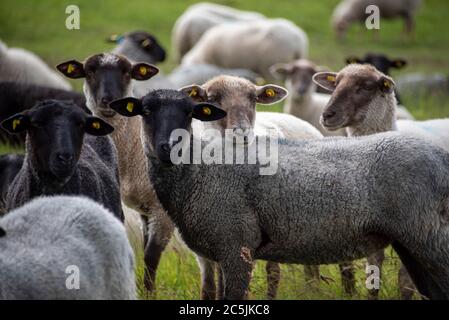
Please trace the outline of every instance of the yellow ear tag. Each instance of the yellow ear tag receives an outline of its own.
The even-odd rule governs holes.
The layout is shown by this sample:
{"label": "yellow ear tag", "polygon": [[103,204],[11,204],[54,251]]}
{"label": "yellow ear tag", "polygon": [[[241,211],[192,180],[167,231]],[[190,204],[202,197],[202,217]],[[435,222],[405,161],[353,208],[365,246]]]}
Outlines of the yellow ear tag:
{"label": "yellow ear tag", "polygon": [[18,125],[20,125],[21,120],[19,119],[14,119],[12,125],[14,131]]}
{"label": "yellow ear tag", "polygon": [[148,71],[146,67],[145,66],[141,66],[139,69],[139,73],[143,76],[144,76],[146,75]]}
{"label": "yellow ear tag", "polygon": [[195,88],[191,90],[189,94],[189,97],[195,97],[197,95],[197,91]]}
{"label": "yellow ear tag", "polygon": [[390,88],[390,83],[388,81],[384,81],[384,87],[389,88]]}
{"label": "yellow ear tag", "polygon": [[265,92],[266,96],[270,97],[274,97],[276,94],[274,90],[272,89],[266,89]]}
{"label": "yellow ear tag", "polygon": [[97,121],[92,123],[92,127],[95,129],[100,129],[100,123]]}
{"label": "yellow ear tag", "polygon": [[128,111],[128,112],[132,113],[134,108],[134,104],[132,102],[128,102],[126,108]]}
{"label": "yellow ear tag", "polygon": [[67,73],[69,74],[73,72],[75,70],[75,66],[71,64],[69,64],[67,68]]}
{"label": "yellow ear tag", "polygon": [[328,74],[327,79],[328,81],[335,82],[336,80],[335,76],[329,75]]}
{"label": "yellow ear tag", "polygon": [[149,39],[145,39],[141,44],[142,47],[148,47],[151,43],[151,41]]}
{"label": "yellow ear tag", "polygon": [[203,107],[202,112],[203,110],[203,114],[207,115],[211,115],[212,112],[210,108],[208,107]]}

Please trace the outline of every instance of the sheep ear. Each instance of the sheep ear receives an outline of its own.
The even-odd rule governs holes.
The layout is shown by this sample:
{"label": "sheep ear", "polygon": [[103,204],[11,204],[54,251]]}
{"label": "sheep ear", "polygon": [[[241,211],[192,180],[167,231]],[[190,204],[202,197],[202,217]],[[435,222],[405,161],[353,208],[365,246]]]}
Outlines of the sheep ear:
{"label": "sheep ear", "polygon": [[391,61],[390,60],[390,64],[392,68],[400,69],[406,66],[407,65],[407,61],[403,59],[396,59]]}
{"label": "sheep ear", "polygon": [[103,136],[111,133],[115,130],[114,129],[111,125],[106,122],[98,117],[88,116],[86,119],[84,128],[86,133],[96,136]]}
{"label": "sheep ear", "polygon": [[198,85],[194,84],[192,85],[186,86],[179,89],[178,91],[182,92],[187,95],[193,100],[196,102],[203,102],[207,101],[207,93],[205,89]]}
{"label": "sheep ear", "polygon": [[6,236],[6,232],[1,226],[0,229],[0,238]]}
{"label": "sheep ear", "polygon": [[156,75],[159,71],[160,70],[156,67],[152,65],[145,63],[138,63],[132,66],[131,75],[133,79],[140,81],[147,80],[151,78]]}
{"label": "sheep ear", "polygon": [[201,121],[213,121],[218,120],[224,118],[227,114],[225,111],[220,108],[219,108],[212,104],[208,103],[199,103],[194,106],[192,114],[192,117]]}
{"label": "sheep ear", "polygon": [[327,90],[332,92],[335,90],[336,86],[336,82],[337,74],[332,72],[319,72],[314,75],[313,78],[314,83]]}
{"label": "sheep ear", "polygon": [[8,118],[2,122],[1,123],[2,128],[9,132],[9,133],[13,134],[22,132],[29,128],[30,124],[30,117],[24,114],[17,114],[13,116],[9,118]]}
{"label": "sheep ear", "polygon": [[116,43],[120,43],[123,39],[124,37],[121,35],[113,34],[107,38],[106,41],[109,42]]}
{"label": "sheep ear", "polygon": [[394,81],[390,78],[385,76],[383,76],[378,80],[379,86],[381,91],[388,94],[393,92],[395,85]]}
{"label": "sheep ear", "polygon": [[362,60],[356,57],[352,56],[347,58],[346,59],[346,64],[361,64],[362,62]]}
{"label": "sheep ear", "polygon": [[128,97],[121,99],[115,100],[110,103],[109,102],[109,107],[118,113],[123,116],[130,117],[136,116],[142,114],[142,104],[140,100],[132,97]]}
{"label": "sheep ear", "polygon": [[263,104],[267,105],[275,103],[281,101],[288,95],[288,91],[284,88],[276,85],[268,84],[269,85],[261,86],[257,86],[256,89],[256,102],[260,104]]}
{"label": "sheep ear", "polygon": [[82,63],[75,60],[69,60],[71,61],[64,62],[56,66],[57,70],[58,70],[67,77],[70,78],[74,79],[83,78],[85,77],[85,72],[84,67]]}
{"label": "sheep ear", "polygon": [[291,65],[282,63],[279,63],[274,65],[269,68],[270,73],[276,78],[283,81],[291,74],[293,70]]}

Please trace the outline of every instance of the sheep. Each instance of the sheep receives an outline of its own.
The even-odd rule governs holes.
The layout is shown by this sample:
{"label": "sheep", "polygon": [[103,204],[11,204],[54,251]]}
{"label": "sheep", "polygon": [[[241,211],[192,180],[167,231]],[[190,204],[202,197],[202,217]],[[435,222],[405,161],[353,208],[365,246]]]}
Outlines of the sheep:
{"label": "sheep", "polygon": [[[439,145],[449,151],[449,119],[424,121],[395,120],[396,103],[394,93],[394,84],[393,80],[370,65],[351,64],[337,73],[319,73],[314,76],[316,83],[332,90],[334,94],[323,112],[321,123],[330,130],[346,128],[349,136],[363,136],[381,132],[397,130],[429,140]],[[368,263],[381,267],[384,259],[383,250],[368,258]],[[401,286],[401,294],[404,299],[410,299],[413,293]],[[406,272],[401,271],[399,278],[399,283],[407,283]],[[378,290],[370,290],[370,299],[378,299]]]}
{"label": "sheep", "polygon": [[325,129],[319,122],[321,114],[330,97],[328,94],[320,93],[316,93],[317,87],[313,82],[312,78],[314,74],[324,68],[315,65],[312,61],[305,59],[299,59],[287,64],[283,63],[273,65],[270,70],[274,77],[284,82],[289,94],[284,105],[284,113],[290,114],[308,122],[316,128],[325,136],[345,136],[345,130],[340,130],[332,132]]}
{"label": "sheep", "polygon": [[[191,97],[195,102],[213,102],[227,113],[227,117],[220,120],[205,123],[205,129],[218,129],[219,135],[224,135],[226,130],[233,130],[235,136],[243,136],[239,141],[250,143],[255,136],[267,134],[269,129],[275,129],[275,134],[283,138],[292,139],[302,138],[307,139],[324,137],[318,130],[308,123],[290,115],[273,112],[256,112],[256,103],[265,104],[272,104],[283,100],[289,94],[284,88],[270,84],[262,86],[257,86],[245,79],[229,76],[220,76],[210,80],[202,86],[192,85],[181,88],[180,91]],[[268,262],[266,267],[268,287],[267,297],[272,300],[276,297],[280,274],[280,269],[277,264]],[[307,275],[318,275],[318,267],[310,267],[305,267]],[[200,121],[193,121],[197,127]],[[306,278],[308,282],[313,279]]]}
{"label": "sheep", "polygon": [[393,1],[389,0],[343,0],[338,4],[334,10],[331,23],[338,39],[342,39],[345,35],[348,29],[352,23],[357,22],[364,23],[368,17],[369,13],[366,13],[366,8],[371,5],[374,5],[378,7],[382,19],[391,19],[399,17],[403,18],[405,22],[405,31],[410,34],[413,30],[415,25],[414,16],[422,0],[397,0]]}
{"label": "sheep", "polygon": [[0,155],[0,216],[6,212],[5,207],[5,201],[6,197],[9,187],[17,174],[20,170],[23,164],[24,156],[17,154],[6,154],[4,155]]}
{"label": "sheep", "polygon": [[0,220],[0,299],[21,300],[90,299],[94,300],[127,299],[136,299],[136,292],[134,270],[134,256],[123,226],[109,211],[99,204],[85,197],[63,196],[38,197],[14,210]]}
{"label": "sheep", "polygon": [[149,64],[154,64],[164,62],[166,58],[166,51],[159,43],[158,39],[153,35],[145,31],[137,30],[139,31],[133,31],[120,36],[114,35],[109,38],[109,41],[116,43],[116,47],[111,52],[118,55],[122,55],[133,61],[145,62]]}
{"label": "sheep", "polygon": [[[390,76],[390,68],[401,69],[407,65],[407,60],[399,58],[395,59],[389,59],[386,55],[382,54],[368,53],[361,59],[353,56],[346,59],[346,63],[349,64],[353,63],[364,64],[364,63],[373,65],[375,67],[380,71],[386,75]],[[408,110],[402,105],[401,106],[402,101],[395,87],[395,94],[398,105],[396,109],[396,115],[397,119],[405,119],[414,120],[414,118]]]}
{"label": "sheep", "polygon": [[[249,70],[243,69],[235,69],[223,68],[210,64],[200,63],[192,65],[183,65],[177,66],[170,74],[163,74],[161,71],[149,81],[142,81],[134,85],[134,95],[139,97],[145,95],[150,89],[165,88],[179,89],[192,83],[202,84],[213,77],[224,74],[243,77],[254,82],[262,82],[261,76]],[[151,64],[162,62],[165,58],[165,51],[160,45],[156,37],[144,31],[134,31],[121,36],[114,36],[113,39],[117,44],[112,53],[124,56],[129,60],[133,62],[145,62]]]}
{"label": "sheep", "polygon": [[200,40],[182,59],[182,64],[187,65],[197,63],[209,63],[228,68],[245,68],[253,71],[259,74],[267,80],[271,80],[272,76],[269,70],[271,66],[277,63],[287,62],[306,57],[308,52],[308,39],[304,31],[290,21],[283,19],[269,19],[219,25],[212,28],[206,32]]}
{"label": "sheep", "polygon": [[[77,92],[40,86],[32,84],[27,84],[7,81],[9,82],[0,82],[0,122],[15,114],[31,108],[39,102],[49,99],[68,100],[75,102],[80,108],[89,113],[90,113],[85,104],[85,99],[83,95]],[[25,134],[10,135],[7,132],[0,128],[0,142],[9,144],[13,146],[23,146],[25,141]]]}
{"label": "sheep", "polygon": [[205,32],[214,26],[225,23],[231,23],[241,21],[249,21],[265,19],[265,16],[259,13],[254,12],[242,11],[229,7],[221,5],[209,3],[199,3],[191,6],[176,20],[172,32],[172,47],[174,51],[176,61],[180,62],[181,58],[197,43]]}
{"label": "sheep", "polygon": [[[117,149],[119,166],[121,197],[126,206],[139,212],[144,219],[148,230],[145,235],[145,261],[146,271],[144,275],[144,282],[146,289],[150,292],[154,292],[156,273],[160,258],[174,231],[174,226],[157,198],[149,178],[145,173],[149,164],[145,156],[140,140],[141,125],[138,119],[128,119],[116,116],[116,112],[107,105],[110,101],[134,94],[133,88],[134,84],[131,78],[138,81],[148,80],[158,73],[158,69],[154,66],[144,63],[133,64],[125,57],[109,53],[91,55],[82,63],[75,60],[64,62],[58,65],[58,69],[66,76],[70,78],[85,78],[83,89],[86,97],[87,105],[94,115],[107,120],[117,129],[112,134],[112,138]],[[205,265],[200,267],[205,271],[207,276],[203,277],[201,299],[215,299],[215,284],[210,277],[210,271],[214,265],[199,257],[199,262]],[[67,72],[69,64],[72,68],[72,72]]]}
{"label": "sheep", "polygon": [[110,125],[101,119],[87,114],[78,108],[74,103],[55,100],[45,100],[31,109],[15,115],[1,122],[1,126],[11,134],[23,132],[27,132],[26,149],[26,154],[21,168],[14,179],[7,193],[6,202],[6,208],[8,212],[41,195],[58,195],[62,194],[79,195],[84,195],[101,203],[118,218],[123,220],[123,215],[120,198],[117,157],[115,148],[110,137],[103,137],[115,130]]}
{"label": "sheep", "polygon": [[190,132],[192,117],[206,122],[218,120],[226,116],[225,112],[211,103],[197,103],[181,92],[174,90],[154,90],[140,100],[132,97],[117,100],[110,103],[111,108],[123,116],[140,118],[143,126],[142,143],[149,163],[148,173],[160,202],[179,230],[186,244],[197,254],[219,263],[224,279],[224,299],[241,299],[246,296],[255,260],[268,260],[282,263],[325,264],[358,259],[392,244],[410,273],[420,293],[431,299],[449,299],[449,233],[446,221],[449,213],[449,153],[420,139],[391,132],[356,138],[335,138],[289,141],[279,140],[274,174],[261,175],[262,164],[222,164],[224,151],[214,164],[198,163],[190,164],[191,152],[199,142],[184,134]]}
{"label": "sheep", "polygon": [[[245,141],[250,143],[249,138],[254,137],[254,133],[259,133],[263,134],[267,129],[278,129],[277,133],[280,137],[289,139],[302,138],[317,138],[322,137],[318,130],[308,123],[292,116],[273,112],[256,112],[256,103],[263,104],[271,104],[279,102],[288,96],[288,91],[282,87],[270,84],[262,86],[258,86],[243,78],[223,75],[216,77],[210,80],[202,86],[194,84],[184,87],[178,90],[190,96],[195,102],[214,102],[227,112],[227,117],[218,121],[205,123],[206,128],[218,129],[223,135],[226,129],[234,130],[236,136],[243,135]],[[273,96],[267,96],[265,92],[269,92]]]}
{"label": "sheep", "polygon": [[[348,135],[357,136],[371,134],[378,132],[397,130],[401,132],[417,136],[433,143],[449,152],[449,119],[438,119],[423,121],[395,120],[396,103],[393,89],[395,84],[391,78],[385,75],[370,65],[350,64],[338,73],[319,73],[314,76],[314,81],[327,89],[334,91],[333,95],[322,115],[322,125],[331,130],[346,128]],[[335,79],[345,79],[339,84],[341,89],[336,91]],[[357,91],[356,86],[363,93],[354,98],[353,92]],[[343,105],[341,101],[347,101],[351,99],[352,103]],[[385,88],[380,85],[384,83],[380,80],[385,80]],[[366,84],[366,88],[361,87]]]}
{"label": "sheep", "polygon": [[38,56],[31,52],[20,48],[8,48],[6,44],[0,40],[0,81],[14,81],[22,83],[33,84],[55,88],[69,90],[71,89],[71,85],[55,72],[48,67]]}

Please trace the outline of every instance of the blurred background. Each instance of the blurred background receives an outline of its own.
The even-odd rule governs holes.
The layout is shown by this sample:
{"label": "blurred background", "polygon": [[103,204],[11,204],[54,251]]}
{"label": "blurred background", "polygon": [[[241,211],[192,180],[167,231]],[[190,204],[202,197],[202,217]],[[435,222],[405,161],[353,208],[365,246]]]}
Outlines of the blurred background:
{"label": "blurred background", "polygon": [[[176,19],[195,1],[175,0],[166,1],[146,0],[114,0],[102,1],[80,0],[75,1],[55,0],[0,0],[0,39],[10,47],[20,47],[34,52],[51,66],[70,59],[82,60],[91,54],[110,51],[115,45],[105,40],[112,34],[121,34],[136,30],[143,30],[152,34],[167,51],[168,57],[160,66],[167,74],[177,65],[171,47],[171,32]],[[303,29],[309,37],[309,59],[334,71],[338,71],[343,67],[347,56],[364,56],[367,52],[382,53],[390,57],[405,59],[408,63],[406,67],[391,72],[394,79],[413,72],[428,75],[437,73],[449,76],[449,0],[424,0],[416,13],[416,28],[413,34],[404,34],[402,19],[382,20],[379,32],[367,30],[363,24],[353,23],[344,40],[337,40],[330,23],[332,12],[340,0],[230,0],[225,1],[210,1],[240,9],[259,12],[270,18],[279,17],[291,20]],[[158,272],[157,299],[195,299],[199,297],[200,278],[197,264],[190,252],[174,241],[170,248],[164,255]],[[338,268],[334,266],[321,267],[324,279],[317,290],[306,290],[301,266],[284,265],[278,299],[341,299],[346,297],[340,284]],[[445,94],[432,94],[421,96],[402,94],[403,103],[416,119],[425,119],[449,117],[449,92]],[[393,299],[399,298],[397,287],[397,272],[399,261],[392,250],[388,249],[380,298]],[[251,285],[251,298],[264,298],[266,287],[264,264],[258,263]],[[80,8],[80,30],[68,30],[65,26],[67,6],[73,4]],[[358,293],[353,299],[363,298],[366,294],[364,287],[364,261],[358,261],[357,278]],[[82,90],[82,81],[70,81],[77,92]],[[277,105],[259,109],[281,111],[282,105]],[[142,277],[143,265],[140,260],[138,274]],[[3,146],[2,153],[11,150]]]}

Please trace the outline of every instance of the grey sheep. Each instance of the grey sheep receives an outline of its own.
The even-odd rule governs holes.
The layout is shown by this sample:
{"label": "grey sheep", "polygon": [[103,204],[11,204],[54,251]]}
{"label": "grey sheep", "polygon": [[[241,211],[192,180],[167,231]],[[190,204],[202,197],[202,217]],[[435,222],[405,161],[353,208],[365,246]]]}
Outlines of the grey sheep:
{"label": "grey sheep", "polygon": [[134,272],[134,256],[126,235],[124,227],[107,209],[92,200],[80,197],[57,196],[55,197],[40,197],[15,210],[0,220],[0,299],[18,299],[23,300],[40,299],[136,299]]}
{"label": "grey sheep", "polygon": [[54,100],[46,100],[31,109],[13,116],[2,122],[2,127],[12,133],[27,132],[25,160],[22,167],[11,184],[6,197],[6,210],[9,211],[21,206],[33,198],[43,195],[84,195],[101,203],[119,218],[123,220],[123,214],[120,198],[117,152],[111,138],[103,136],[112,132],[113,128],[103,120],[89,115],[78,108],[74,103]]}
{"label": "grey sheep", "polygon": [[[348,261],[364,257],[391,244],[405,265],[421,294],[432,299],[449,299],[449,153],[420,139],[393,133],[385,133],[364,137],[289,141],[281,140],[278,146],[278,166],[275,175],[260,175],[261,165],[174,164],[171,156],[178,154],[179,148],[197,144],[189,139],[174,140],[171,136],[174,129],[190,130],[192,117],[204,121],[219,120],[227,114],[210,103],[195,104],[187,95],[171,90],[155,90],[142,99],[126,98],[112,102],[109,106],[122,115],[130,117],[140,115],[142,119],[144,148],[150,163],[149,176],[160,201],[179,230],[186,244],[197,254],[219,263],[224,277],[224,298],[229,299],[241,299],[246,296],[255,260],[259,259],[283,263],[326,264]],[[133,106],[132,110],[128,108],[130,102]]]}

